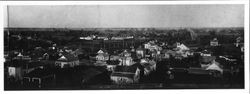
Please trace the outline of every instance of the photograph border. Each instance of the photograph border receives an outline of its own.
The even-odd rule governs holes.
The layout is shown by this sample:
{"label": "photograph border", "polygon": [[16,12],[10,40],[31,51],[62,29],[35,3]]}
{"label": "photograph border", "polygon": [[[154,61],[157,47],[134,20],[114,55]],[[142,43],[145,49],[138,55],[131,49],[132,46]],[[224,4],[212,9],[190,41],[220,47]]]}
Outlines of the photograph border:
{"label": "photograph border", "polygon": [[[0,85],[0,89],[2,93],[7,94],[20,93],[18,94],[33,93],[45,94],[50,93],[59,94],[75,93],[79,94],[81,93],[96,94],[100,93],[104,94],[117,93],[133,93],[131,94],[138,93],[146,94],[157,93],[179,94],[187,93],[198,94],[203,93],[201,94],[206,94],[217,93],[215,94],[229,93],[236,94],[234,93],[241,94],[249,94],[249,63],[249,1],[0,1],[0,16],[1,20],[0,25],[0,31],[2,31],[1,36],[2,37],[0,41],[2,43],[0,53],[0,58],[1,56],[0,62],[2,62],[0,65],[0,71],[1,69],[0,76],[0,83],[3,83]],[[245,50],[244,55],[245,67],[244,65],[245,73],[245,88],[243,89],[168,89],[164,90],[160,89],[152,90],[141,90],[143,89],[135,90],[72,90],[52,90],[46,91],[48,90],[22,91],[4,91],[3,76],[3,67],[4,62],[3,49],[3,41],[4,33],[3,35],[4,27],[4,19],[5,21],[4,12],[4,7],[5,9],[7,5],[185,5],[188,4],[244,4],[244,35],[245,41],[244,48]]]}

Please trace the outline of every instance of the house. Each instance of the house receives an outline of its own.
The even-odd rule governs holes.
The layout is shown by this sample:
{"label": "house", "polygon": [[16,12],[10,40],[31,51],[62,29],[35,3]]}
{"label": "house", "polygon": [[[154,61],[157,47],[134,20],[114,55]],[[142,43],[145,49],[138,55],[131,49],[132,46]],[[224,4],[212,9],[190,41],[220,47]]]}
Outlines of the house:
{"label": "house", "polygon": [[97,39],[108,40],[108,39],[109,38],[105,37],[98,36]]}
{"label": "house", "polygon": [[33,71],[25,75],[24,76],[23,83],[26,84],[30,84],[32,83],[40,88],[41,88],[43,83],[44,84],[47,82],[51,81],[55,79],[55,73],[54,75],[51,71],[41,68],[37,68],[39,69],[36,69]]}
{"label": "house", "polygon": [[23,74],[21,66],[9,66],[8,69],[8,75],[9,77],[13,77],[18,80],[23,78],[22,77]]}
{"label": "house", "polygon": [[204,68],[205,68],[217,58],[214,56],[202,56],[201,59],[201,67]]}
{"label": "house", "polygon": [[141,59],[140,63],[144,68],[144,75],[147,75],[151,73],[151,72],[156,70],[156,62],[153,60],[145,59]]}
{"label": "house", "polygon": [[114,71],[111,75],[111,77],[110,77],[112,81],[116,84],[129,84],[138,83],[140,78],[140,70],[137,65],[133,65],[131,66],[117,66]]}
{"label": "house", "polygon": [[61,53],[61,54],[60,58],[55,61],[55,66],[57,66],[61,68],[72,67],[80,65],[79,64],[79,59],[75,56],[72,54],[65,52]]}
{"label": "house", "polygon": [[29,60],[27,61],[31,60],[31,57],[29,56],[25,56],[21,54],[23,53],[20,53],[15,57],[12,59],[16,60],[14,59],[19,60]]}
{"label": "house", "polygon": [[145,51],[144,50],[140,45],[139,48],[136,49],[136,56],[139,58],[143,58],[145,54]]}
{"label": "house", "polygon": [[189,49],[186,45],[179,43],[177,43],[176,47],[175,51],[176,49],[176,53],[177,53],[182,57],[188,57],[188,54],[190,54],[189,51],[190,51],[190,47]]}
{"label": "house", "polygon": [[120,56],[118,55],[110,55],[110,60],[113,61],[121,59],[120,58]]}
{"label": "house", "polygon": [[19,80],[23,78],[23,75],[29,73],[38,68],[43,67],[43,64],[38,62],[31,62],[29,63],[24,61],[16,60],[14,61],[5,65],[9,66],[7,67],[8,69],[8,75],[9,77],[13,77],[17,80]]}
{"label": "house", "polygon": [[237,47],[241,46],[244,42],[243,43],[243,38],[242,37],[238,37],[237,39],[236,37],[236,41],[235,46]]}
{"label": "house", "polygon": [[135,52],[135,50],[134,46],[132,46],[130,47],[131,51],[131,52]]}
{"label": "house", "polygon": [[43,56],[45,52],[45,51],[46,50],[41,47],[36,47],[32,52],[31,58],[36,60],[40,60],[43,59]]}
{"label": "house", "polygon": [[97,53],[95,65],[98,66],[106,66],[106,63],[108,62],[105,62],[109,60],[109,55],[106,50],[102,49],[97,52]]}
{"label": "house", "polygon": [[94,35],[90,36],[84,37],[79,37],[79,39],[86,40],[92,40],[96,38],[96,36]]}
{"label": "house", "polygon": [[176,48],[181,51],[185,51],[190,50],[187,46],[183,44],[177,43],[177,47]]}
{"label": "house", "polygon": [[107,60],[107,65],[106,66],[108,71],[114,71],[115,68],[118,64],[119,66],[119,60],[113,60],[111,61],[110,59],[108,62]]}
{"label": "house", "polygon": [[144,44],[144,48],[147,49],[151,50],[149,51],[156,50],[162,50],[162,48],[160,46],[156,45],[154,41],[149,41],[148,43]]}
{"label": "house", "polygon": [[49,54],[48,53],[44,53],[43,55],[43,59],[48,60],[49,60]]}
{"label": "house", "polygon": [[219,44],[217,38],[214,38],[214,39],[210,41],[210,46],[218,46]]}
{"label": "house", "polygon": [[221,68],[219,63],[214,60],[213,60],[211,64],[205,69],[208,70],[215,70],[220,72],[223,73],[223,69]]}
{"label": "house", "polygon": [[102,49],[97,52],[96,60],[99,61],[105,61],[109,60],[109,55],[106,50]]}
{"label": "house", "polygon": [[200,55],[203,56],[213,56],[210,54],[212,53],[206,50],[205,50],[203,51],[202,51]]}
{"label": "house", "polygon": [[131,56],[131,53],[126,50],[125,50],[120,54],[121,56],[120,60],[119,58],[120,64],[118,65],[125,66],[129,66],[134,64],[133,60]]}
{"label": "house", "polygon": [[176,54],[176,52],[171,50],[168,50],[164,49],[163,51],[162,49],[163,58],[170,58],[170,56],[175,56]]}
{"label": "house", "polygon": [[126,38],[122,37],[112,37],[111,40],[124,40]]}

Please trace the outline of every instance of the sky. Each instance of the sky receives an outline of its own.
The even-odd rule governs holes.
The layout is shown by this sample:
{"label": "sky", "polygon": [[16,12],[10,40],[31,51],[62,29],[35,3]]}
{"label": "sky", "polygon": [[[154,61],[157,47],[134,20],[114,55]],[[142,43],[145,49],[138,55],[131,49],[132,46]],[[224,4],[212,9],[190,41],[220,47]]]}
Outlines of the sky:
{"label": "sky", "polygon": [[233,5],[229,4],[221,5],[202,5],[38,5],[34,6],[30,5],[22,6],[17,6],[13,5],[8,7],[8,12],[5,12],[7,16],[5,18],[5,27],[30,28],[151,28],[151,27],[155,28],[159,27],[163,28],[174,27],[244,27],[244,5]]}

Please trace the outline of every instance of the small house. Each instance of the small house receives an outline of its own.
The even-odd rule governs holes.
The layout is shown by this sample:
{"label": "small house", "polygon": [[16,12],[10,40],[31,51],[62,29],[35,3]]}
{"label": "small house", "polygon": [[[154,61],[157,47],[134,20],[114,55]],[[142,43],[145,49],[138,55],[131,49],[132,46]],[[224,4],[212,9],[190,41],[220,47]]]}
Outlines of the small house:
{"label": "small house", "polygon": [[140,69],[135,65],[131,66],[117,66],[114,71],[111,75],[111,80],[116,84],[129,84],[138,83],[140,78]]}
{"label": "small house", "polygon": [[52,82],[55,78],[55,75],[51,72],[45,69],[41,68],[37,69],[35,69],[35,70],[25,75],[24,74],[24,78],[23,80],[24,84],[32,84],[40,88],[42,87],[42,84],[46,84],[47,83],[48,85],[48,82]]}
{"label": "small house", "polygon": [[124,50],[121,54],[121,58],[119,59],[120,63],[119,65],[125,66],[129,66],[134,64],[133,60],[131,56],[131,53],[126,50]]}
{"label": "small house", "polygon": [[61,68],[72,67],[80,65],[79,64],[79,59],[75,56],[74,55],[69,53],[63,52],[60,57],[60,58],[55,61],[55,66],[57,66]]}
{"label": "small house", "polygon": [[29,56],[25,56],[21,54],[23,53],[19,53],[16,57],[12,58],[15,60],[31,60],[31,57]]}
{"label": "small house", "polygon": [[99,61],[105,61],[109,60],[109,55],[106,50],[102,49],[97,52],[96,60]]}
{"label": "small house", "polygon": [[218,46],[219,44],[217,38],[214,38],[214,39],[210,41],[210,46]]}
{"label": "small house", "polygon": [[151,73],[151,72],[156,70],[156,62],[153,60],[145,59],[141,59],[140,64],[143,66],[144,70],[144,75],[147,75]]}
{"label": "small house", "polygon": [[203,56],[212,56],[211,52],[210,52],[206,50],[202,51],[200,55]]}

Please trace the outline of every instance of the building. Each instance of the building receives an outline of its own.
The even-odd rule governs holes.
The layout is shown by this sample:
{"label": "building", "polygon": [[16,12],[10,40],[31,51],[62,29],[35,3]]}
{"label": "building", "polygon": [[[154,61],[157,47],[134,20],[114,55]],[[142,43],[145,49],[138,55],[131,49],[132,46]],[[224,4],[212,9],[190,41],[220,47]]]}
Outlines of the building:
{"label": "building", "polygon": [[214,38],[214,39],[210,41],[210,46],[219,46],[219,44],[217,38]]}
{"label": "building", "polygon": [[129,84],[138,83],[140,78],[140,69],[136,66],[138,65],[134,65],[130,66],[117,66],[114,71],[111,75],[111,80],[116,84]]}
{"label": "building", "polygon": [[97,53],[95,65],[99,66],[103,66],[106,65],[107,62],[105,62],[109,60],[109,55],[106,50],[102,49],[97,52]]}
{"label": "building", "polygon": [[223,69],[221,68],[219,63],[214,60],[213,60],[211,64],[209,64],[209,66],[205,69],[208,70],[215,70],[220,72],[223,73]]}
{"label": "building", "polygon": [[203,51],[199,54],[202,56],[212,56],[211,52],[210,52],[206,50]]}
{"label": "building", "polygon": [[140,47],[136,49],[136,56],[139,58],[143,58],[145,56],[145,52],[143,48],[140,46],[138,46]]}
{"label": "building", "polygon": [[209,66],[209,64],[210,64],[217,58],[214,56],[202,56],[201,59],[201,67],[203,68],[207,68],[205,67]]}
{"label": "building", "polygon": [[237,39],[236,37],[236,41],[235,46],[237,47],[241,46],[244,42],[243,43],[243,38],[242,37],[238,37]]}
{"label": "building", "polygon": [[121,56],[120,60],[119,58],[120,64],[118,65],[125,66],[130,66],[134,64],[132,57],[131,58],[131,53],[126,50],[125,50],[120,54]]}
{"label": "building", "polygon": [[148,43],[144,44],[144,48],[147,49],[151,50],[149,51],[158,50],[156,51],[161,50],[163,49],[159,46],[157,45],[156,45],[154,41],[149,41]]}
{"label": "building", "polygon": [[12,59],[16,60],[14,59],[19,60],[27,60],[27,61],[31,60],[31,57],[29,56],[25,56],[21,54],[23,53],[20,53],[15,57]]}
{"label": "building", "polygon": [[120,58],[120,56],[118,55],[110,55],[110,60],[113,61],[121,59]]}
{"label": "building", "polygon": [[21,66],[9,66],[8,69],[8,75],[9,77],[13,77],[18,80],[22,79],[22,76],[23,74]]}
{"label": "building", "polygon": [[48,82],[52,82],[55,78],[55,75],[51,72],[42,68],[38,68],[40,69],[37,69],[25,75],[24,76],[23,83],[26,84],[32,84],[40,88],[42,87],[42,84],[48,84]]}
{"label": "building", "polygon": [[113,60],[111,61],[110,59],[108,62],[107,60],[107,65],[106,66],[108,71],[114,71],[114,69],[117,68],[115,67],[119,65],[119,61],[117,60]]}
{"label": "building", "polygon": [[151,72],[156,70],[156,62],[153,60],[145,59],[141,59],[140,63],[144,68],[144,75],[149,75]]}
{"label": "building", "polygon": [[109,60],[109,55],[106,50],[102,49],[97,52],[96,60],[99,61],[105,61]]}
{"label": "building", "polygon": [[176,52],[171,50],[167,50],[165,49],[161,51],[163,55],[163,58],[166,59],[170,58],[170,56],[176,56]]}
{"label": "building", "polygon": [[31,72],[36,69],[43,67],[43,64],[38,62],[30,62],[30,63],[28,62],[15,60],[15,61],[12,62],[7,64],[8,68],[7,66],[8,70],[8,75],[9,77],[13,77],[17,80],[21,80],[23,77],[23,75]]}
{"label": "building", "polygon": [[79,65],[79,59],[75,56],[72,54],[66,52],[62,52],[60,58],[55,61],[55,66],[62,68],[70,67],[74,67]]}
{"label": "building", "polygon": [[181,51],[185,51],[190,50],[187,46],[183,44],[177,43],[177,44],[176,48]]}

